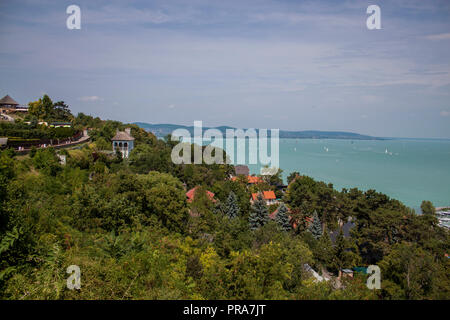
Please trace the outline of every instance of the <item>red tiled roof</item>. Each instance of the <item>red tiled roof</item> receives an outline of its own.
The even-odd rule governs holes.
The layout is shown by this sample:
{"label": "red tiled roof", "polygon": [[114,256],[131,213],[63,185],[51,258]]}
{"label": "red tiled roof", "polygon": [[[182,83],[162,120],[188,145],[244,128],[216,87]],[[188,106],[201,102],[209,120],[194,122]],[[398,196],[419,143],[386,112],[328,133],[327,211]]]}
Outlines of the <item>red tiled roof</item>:
{"label": "red tiled roof", "polygon": [[[190,202],[194,200],[195,192],[198,187],[198,186],[195,187],[189,190],[186,194],[186,195],[188,199],[187,201]],[[206,191],[208,195],[211,200],[214,200],[214,193],[211,192],[207,190]]]}
{"label": "red tiled roof", "polygon": [[[250,184],[256,184],[261,183],[263,182],[262,178],[257,176],[253,176],[249,175],[248,177],[247,175],[247,182]],[[232,181],[236,181],[237,179],[237,177],[235,176],[231,178]]]}
{"label": "red tiled roof", "polygon": [[248,177],[248,182],[249,184],[253,184],[262,183],[262,181],[261,177],[253,176],[248,176],[247,179]]}
{"label": "red tiled roof", "polygon": [[[262,195],[264,200],[275,200],[276,198],[274,191],[263,191]],[[255,200],[257,199],[259,193],[252,193],[252,199]]]}
{"label": "red tiled roof", "polygon": [[278,212],[278,209],[274,210],[270,215],[269,213],[269,218],[273,220],[275,219]]}
{"label": "red tiled roof", "polygon": [[276,199],[276,197],[274,191],[265,191],[263,192],[264,196],[264,199],[268,200],[272,200]]}

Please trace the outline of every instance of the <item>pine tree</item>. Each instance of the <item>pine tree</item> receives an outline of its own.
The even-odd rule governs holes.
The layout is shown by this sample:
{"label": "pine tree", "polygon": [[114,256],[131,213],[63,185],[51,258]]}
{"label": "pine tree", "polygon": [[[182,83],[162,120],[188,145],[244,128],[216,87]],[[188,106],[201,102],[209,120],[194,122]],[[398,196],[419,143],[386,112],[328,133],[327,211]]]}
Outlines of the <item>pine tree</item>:
{"label": "pine tree", "polygon": [[343,232],[341,227],[336,238],[334,249],[334,257],[333,261],[334,267],[339,273],[341,269],[348,267],[349,262],[347,250],[347,242],[345,238]]}
{"label": "pine tree", "polygon": [[293,228],[292,227],[289,220],[290,220],[288,215],[287,213],[288,211],[284,203],[281,203],[278,208],[275,220],[282,230],[287,231],[289,231]]}
{"label": "pine tree", "polygon": [[268,210],[266,205],[260,193],[257,198],[253,204],[251,208],[250,216],[249,217],[249,221],[250,229],[254,230],[265,225],[268,221],[269,217],[268,216]]}
{"label": "pine tree", "polygon": [[234,192],[232,191],[231,191],[227,199],[226,206],[226,215],[231,219],[232,219],[238,216],[239,214],[240,209],[237,203],[237,198]]}
{"label": "pine tree", "polygon": [[323,234],[322,234],[314,251],[314,256],[319,263],[326,267],[328,267],[332,265],[334,251],[333,253],[333,246],[331,240],[331,239],[326,229],[325,230]]}
{"label": "pine tree", "polygon": [[321,237],[322,233],[322,225],[318,215],[316,211],[314,211],[313,217],[313,221],[310,227],[309,226],[309,231],[311,232],[315,239],[319,239]]}

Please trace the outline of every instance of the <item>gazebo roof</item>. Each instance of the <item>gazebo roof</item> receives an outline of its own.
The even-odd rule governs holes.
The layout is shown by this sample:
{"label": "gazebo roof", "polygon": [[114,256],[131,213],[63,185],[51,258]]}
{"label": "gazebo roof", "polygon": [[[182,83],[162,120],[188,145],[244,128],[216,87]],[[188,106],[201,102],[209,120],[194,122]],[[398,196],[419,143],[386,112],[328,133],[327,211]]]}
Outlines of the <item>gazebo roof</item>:
{"label": "gazebo roof", "polygon": [[112,141],[131,141],[135,140],[128,132],[124,131],[117,131],[115,135],[112,139]]}
{"label": "gazebo roof", "polygon": [[1,100],[0,98],[0,105],[19,105],[19,103],[17,102],[8,95],[4,96]]}

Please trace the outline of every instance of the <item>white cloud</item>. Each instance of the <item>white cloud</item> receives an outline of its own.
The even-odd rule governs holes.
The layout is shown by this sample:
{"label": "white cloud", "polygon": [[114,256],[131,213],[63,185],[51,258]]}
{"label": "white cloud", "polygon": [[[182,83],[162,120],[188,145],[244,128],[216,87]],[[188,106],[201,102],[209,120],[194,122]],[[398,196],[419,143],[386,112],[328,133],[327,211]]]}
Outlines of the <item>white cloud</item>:
{"label": "white cloud", "polygon": [[440,112],[440,115],[444,117],[446,117],[450,116],[450,111],[449,111],[444,110]]}
{"label": "white cloud", "polygon": [[174,109],[175,107],[175,105],[173,104],[171,104],[167,107],[170,109]]}
{"label": "white cloud", "polygon": [[104,101],[104,99],[98,96],[82,96],[84,97],[80,97],[79,100],[85,102],[93,102]]}

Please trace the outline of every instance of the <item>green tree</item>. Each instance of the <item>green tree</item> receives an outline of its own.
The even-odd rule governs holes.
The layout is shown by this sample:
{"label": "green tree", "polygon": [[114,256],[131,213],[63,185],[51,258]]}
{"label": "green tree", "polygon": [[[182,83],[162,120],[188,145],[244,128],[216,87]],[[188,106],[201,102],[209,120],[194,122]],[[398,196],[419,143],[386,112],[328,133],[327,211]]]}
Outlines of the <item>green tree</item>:
{"label": "green tree", "polygon": [[30,115],[34,116],[38,119],[43,119],[45,114],[45,110],[43,104],[42,105],[42,100],[41,98],[36,101],[29,102],[28,105],[29,106],[28,111]]}
{"label": "green tree", "polygon": [[332,243],[329,235],[326,228],[324,232],[321,236],[315,248],[314,249],[314,256],[316,261],[320,264],[325,267],[329,267],[332,266],[334,252]]}
{"label": "green tree", "polygon": [[69,121],[73,120],[73,116],[70,110],[68,105],[63,101],[59,101],[53,104],[53,109],[51,115],[52,118],[56,120]]}
{"label": "green tree", "polygon": [[295,178],[300,176],[300,173],[296,171],[292,172],[287,178],[287,181],[289,185]]}
{"label": "green tree", "polygon": [[354,248],[353,244],[348,241],[344,236],[342,229],[340,229],[335,244],[333,252],[333,266],[334,270],[340,274],[341,269],[352,267],[359,260],[357,254],[351,250],[355,249]]}
{"label": "green tree", "polygon": [[313,217],[313,221],[309,228],[310,233],[311,232],[315,239],[319,239],[321,237],[322,233],[322,225],[319,216],[318,217],[317,211],[314,211]]}
{"label": "green tree", "polygon": [[29,102],[29,107],[28,111],[30,115],[34,116],[38,119],[55,121],[56,120],[65,121],[69,121],[73,120],[73,116],[70,111],[69,107],[63,101],[59,101],[54,103],[48,95],[45,93],[43,97],[35,101]]}
{"label": "green tree", "polygon": [[290,219],[288,215],[288,211],[286,205],[285,207],[284,203],[282,203],[278,206],[277,213],[275,219],[275,220],[281,229],[285,231],[289,231],[293,228],[292,227],[290,223]]}
{"label": "green tree", "polygon": [[431,201],[422,201],[421,206],[421,210],[423,214],[434,215],[436,210]]}
{"label": "green tree", "polygon": [[251,229],[254,230],[259,228],[263,226],[267,223],[269,219],[268,214],[268,210],[264,200],[263,199],[261,194],[259,194],[257,198],[254,202],[251,208],[251,210],[249,218],[249,224]]}
{"label": "green tree", "polygon": [[150,172],[149,174],[139,176],[138,179],[142,187],[144,195],[144,212],[147,216],[156,215],[163,225],[172,231],[179,232],[183,232],[186,228],[188,217],[188,209],[187,207],[185,191],[181,182],[170,174],[157,172]]}
{"label": "green tree", "polygon": [[382,284],[383,294],[387,297],[395,299],[403,298],[410,299],[420,299],[433,298],[432,294],[436,285],[438,269],[431,254],[414,244],[404,242],[395,245],[392,250],[379,264],[382,273]]}
{"label": "green tree", "polygon": [[226,208],[226,212],[227,216],[231,219],[236,218],[239,214],[240,209],[237,203],[237,199],[236,196],[233,191],[231,191],[227,199]]}

